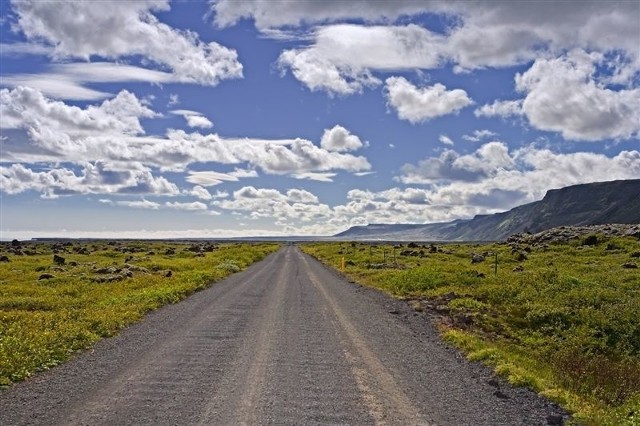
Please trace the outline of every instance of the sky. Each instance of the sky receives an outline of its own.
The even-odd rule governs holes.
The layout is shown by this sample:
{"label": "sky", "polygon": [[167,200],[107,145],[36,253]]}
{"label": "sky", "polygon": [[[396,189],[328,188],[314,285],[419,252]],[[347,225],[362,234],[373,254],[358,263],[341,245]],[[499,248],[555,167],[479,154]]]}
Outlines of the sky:
{"label": "sky", "polygon": [[541,199],[549,189],[590,182],[640,178],[640,1],[567,1],[271,0],[168,1],[164,0],[82,1],[2,0],[0,10],[0,239],[47,237],[138,238],[203,238],[278,235],[331,235],[358,224],[442,222],[498,212]]}

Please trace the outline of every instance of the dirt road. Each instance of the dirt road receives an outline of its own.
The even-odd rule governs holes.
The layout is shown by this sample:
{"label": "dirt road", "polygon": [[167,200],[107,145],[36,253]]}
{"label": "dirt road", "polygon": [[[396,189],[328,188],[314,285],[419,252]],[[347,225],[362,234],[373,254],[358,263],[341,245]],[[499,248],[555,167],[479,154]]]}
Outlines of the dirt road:
{"label": "dirt road", "polygon": [[395,301],[375,291],[352,284],[290,245],[244,271],[216,284],[182,302],[151,313],[143,321],[123,331],[119,336],[99,342],[93,351],[84,353],[66,364],[0,392],[0,424],[84,424],[88,425],[157,424],[319,424],[542,425],[559,421],[560,409],[524,389],[514,389],[493,379],[489,370],[469,362],[441,342],[426,318],[411,311],[403,302]]}

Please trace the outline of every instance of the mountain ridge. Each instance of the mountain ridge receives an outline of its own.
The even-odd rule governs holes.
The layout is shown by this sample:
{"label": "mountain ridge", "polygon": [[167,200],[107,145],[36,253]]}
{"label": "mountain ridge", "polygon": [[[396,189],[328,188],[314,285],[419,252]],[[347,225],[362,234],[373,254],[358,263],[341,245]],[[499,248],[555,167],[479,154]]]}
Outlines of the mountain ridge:
{"label": "mountain ridge", "polygon": [[487,215],[478,215],[471,219],[427,224],[375,224],[353,227],[334,236],[339,239],[457,241],[495,241],[504,239],[513,234],[524,232],[538,232],[558,226],[574,226],[616,223],[625,224],[640,223],[640,179],[634,179],[580,184],[549,190],[541,200],[515,207],[508,211]]}

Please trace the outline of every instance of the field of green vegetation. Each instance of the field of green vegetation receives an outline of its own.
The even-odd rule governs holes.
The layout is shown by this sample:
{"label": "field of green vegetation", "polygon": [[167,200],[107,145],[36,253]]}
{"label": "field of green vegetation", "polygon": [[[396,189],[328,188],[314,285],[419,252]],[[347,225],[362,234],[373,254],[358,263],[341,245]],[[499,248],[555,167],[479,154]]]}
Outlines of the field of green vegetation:
{"label": "field of green vegetation", "polygon": [[530,244],[520,241],[480,245],[472,244],[404,245],[352,243],[315,243],[303,245],[303,250],[325,263],[339,269],[344,258],[346,276],[351,280],[380,289],[394,296],[406,299],[418,311],[425,311],[437,321],[445,339],[466,352],[469,359],[485,362],[495,368],[496,373],[516,385],[529,387],[557,402],[574,414],[575,421],[582,424],[640,425],[640,269],[634,268],[640,261],[640,241],[635,237],[613,237],[590,235],[555,244]]}
{"label": "field of green vegetation", "polygon": [[278,248],[277,244],[233,244],[138,242],[129,241],[115,242],[20,243],[16,242],[0,245],[0,387],[22,380],[37,371],[47,369],[68,359],[74,352],[88,348],[100,338],[112,335],[124,327],[140,319],[147,312],[169,303],[174,303],[224,277],[245,268]]}

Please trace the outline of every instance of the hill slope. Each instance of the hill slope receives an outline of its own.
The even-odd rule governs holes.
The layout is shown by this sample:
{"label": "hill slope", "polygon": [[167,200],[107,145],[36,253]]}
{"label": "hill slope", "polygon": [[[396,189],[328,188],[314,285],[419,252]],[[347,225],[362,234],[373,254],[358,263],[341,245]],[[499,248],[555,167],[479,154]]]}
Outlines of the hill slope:
{"label": "hill slope", "polygon": [[516,207],[509,211],[490,215],[481,215],[469,220],[459,220],[451,222],[420,225],[394,224],[374,224],[366,226],[355,226],[335,236],[341,239],[426,240],[441,241],[478,241],[501,240],[512,234],[527,231],[536,233],[555,226],[583,225],[617,223],[640,223],[640,179],[604,182],[576,185],[548,191],[542,200]]}

